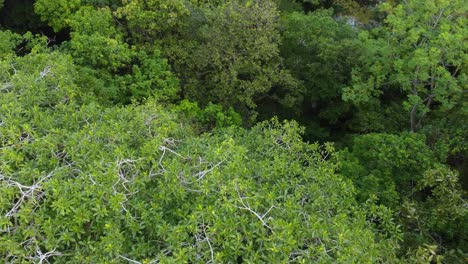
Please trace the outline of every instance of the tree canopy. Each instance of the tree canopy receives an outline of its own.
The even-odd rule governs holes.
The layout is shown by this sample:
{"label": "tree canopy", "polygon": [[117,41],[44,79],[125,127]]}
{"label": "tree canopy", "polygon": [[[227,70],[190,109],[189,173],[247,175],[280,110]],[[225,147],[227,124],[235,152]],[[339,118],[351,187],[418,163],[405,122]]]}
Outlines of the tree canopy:
{"label": "tree canopy", "polygon": [[466,192],[468,186],[467,139],[468,123],[467,76],[467,5],[461,0],[358,1],[354,0],[147,0],[0,0],[0,256],[8,263],[404,263],[466,263],[468,231]]}

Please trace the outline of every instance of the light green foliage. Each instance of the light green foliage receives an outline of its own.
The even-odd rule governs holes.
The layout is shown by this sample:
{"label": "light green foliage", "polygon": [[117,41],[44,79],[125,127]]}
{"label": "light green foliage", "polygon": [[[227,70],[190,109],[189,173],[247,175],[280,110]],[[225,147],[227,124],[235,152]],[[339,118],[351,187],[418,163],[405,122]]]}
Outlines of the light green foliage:
{"label": "light green foliage", "polygon": [[42,35],[33,35],[32,33],[28,32],[22,35],[12,32],[8,30],[4,31],[0,30],[0,59],[8,59],[14,56],[17,52],[21,52],[26,54],[32,51],[37,53],[45,51],[47,48],[47,38]]}
{"label": "light green foliage", "polygon": [[189,11],[184,0],[174,0],[170,1],[164,0],[122,0],[123,6],[116,11],[117,16],[125,19],[128,23],[129,28],[133,37],[137,40],[143,42],[147,41],[152,42],[175,28],[181,26],[183,18],[189,15]]}
{"label": "light green foliage", "polygon": [[304,143],[299,134],[301,130],[295,122],[265,122],[249,130],[234,127],[212,135],[194,136],[190,127],[177,121],[177,116],[166,111],[153,99],[139,106],[105,108],[83,98],[85,94],[76,84],[76,72],[68,56],[52,54],[31,54],[23,58],[15,58],[15,70],[10,70],[11,61],[1,61],[2,72],[7,72],[1,79],[12,85],[0,96],[0,244],[0,253],[8,263],[17,263],[44,258],[56,262],[79,263],[87,262],[98,263],[123,261],[127,258],[145,262],[156,260],[163,262],[269,262],[293,260],[299,262],[360,262],[393,261],[393,238],[379,237],[367,223],[364,212],[355,203],[353,186],[334,173],[334,165],[324,159],[333,153],[333,146]]}
{"label": "light green foliage", "polygon": [[[84,6],[91,6],[99,8],[115,8],[120,6],[120,0],[37,0],[34,4],[34,9],[35,13],[39,15],[43,21],[47,22],[56,32],[68,28],[70,24],[74,18],[73,17],[80,8]],[[95,21],[102,26],[102,22],[106,17],[106,15],[102,13],[99,13],[105,17],[101,19],[97,17],[97,21]],[[83,21],[85,27],[90,27],[86,25],[86,21]],[[98,30],[104,30],[107,28],[101,28]],[[86,17],[82,18],[86,20]]]}
{"label": "light green foliage", "polygon": [[464,237],[465,242],[468,239],[467,234],[462,232],[460,234],[457,230],[464,230],[468,227],[467,216],[467,202],[463,199],[464,192],[460,187],[458,180],[458,174],[446,168],[435,168],[426,172],[422,180],[418,182],[417,189],[420,191],[426,191],[430,190],[430,194],[424,204],[426,210],[421,211],[429,221],[427,224],[429,228],[438,230],[440,232],[444,232],[449,233],[452,237],[457,236]]}
{"label": "light green foliage", "polygon": [[97,7],[109,7],[113,8],[118,7],[120,6],[122,1],[120,0],[82,0],[83,5],[91,5]]}
{"label": "light green foliage", "polygon": [[83,86],[78,88],[77,83],[78,77],[76,69],[70,57],[57,52],[49,53],[39,53],[33,49],[32,53],[23,57],[8,57],[0,61],[1,69],[1,75],[3,90],[7,93],[2,93],[2,97],[6,108],[15,108],[15,104],[31,110],[39,107],[50,108],[55,108],[62,104],[66,104],[87,97]]}
{"label": "light green foliage", "polygon": [[68,47],[76,62],[88,68],[82,70],[82,75],[90,75],[92,82],[99,78],[101,83],[95,86],[95,91],[101,100],[117,103],[128,103],[134,100],[141,100],[153,96],[162,101],[171,101],[177,98],[178,86],[178,81],[170,71],[166,60],[161,58],[157,49],[153,49],[150,53],[143,51],[139,51],[134,47],[130,47],[124,40],[124,36],[115,23],[115,19],[109,8],[95,8],[91,6],[83,6],[70,18],[71,38]]}
{"label": "light green foliage", "polygon": [[17,46],[21,41],[21,35],[17,34],[14,33],[8,30],[6,31],[0,31],[0,59],[4,58],[9,55],[14,55],[15,53],[15,49]]}
{"label": "light green foliage", "polygon": [[47,22],[55,31],[59,31],[67,27],[69,23],[71,16],[79,9],[81,4],[81,0],[37,0],[34,4],[34,8],[35,12],[40,16],[42,20]]}
{"label": "light green foliage", "polygon": [[[132,100],[142,100],[151,96],[163,102],[171,102],[176,100],[180,91],[178,80],[171,71],[166,60],[161,58],[158,50],[156,50],[151,54],[142,51],[135,54],[133,63],[130,74],[127,74],[117,79],[125,94]],[[125,98],[125,96],[119,95],[120,100]]]}
{"label": "light green foliage", "polygon": [[122,34],[116,29],[110,8],[95,9],[89,5],[88,7],[83,7],[74,14],[70,20],[71,34],[71,39],[70,44],[73,56],[77,58],[77,62],[99,68],[104,68],[111,71],[116,70],[124,65],[130,63],[132,52],[128,46],[123,40]]}
{"label": "light green foliage", "polygon": [[409,256],[408,261],[412,263],[418,264],[433,263],[442,263],[443,258],[437,252],[437,246],[435,245],[424,245],[419,247]]}
{"label": "light green foliage", "polygon": [[370,40],[366,41],[374,55],[369,57],[369,62],[364,71],[369,71],[367,75],[360,70],[355,72],[355,82],[353,86],[347,89],[343,99],[357,103],[369,102],[373,98],[388,94],[393,90],[400,91],[406,97],[404,105],[408,113],[408,122],[412,131],[416,131],[421,125],[422,118],[429,112],[435,110],[445,112],[453,109],[461,99],[466,88],[466,75],[467,61],[466,56],[468,48],[465,40],[468,33],[466,16],[467,6],[463,0],[451,1],[434,1],[410,0],[393,8],[388,4],[383,6],[389,13],[384,25],[380,30],[380,37],[376,40]]}

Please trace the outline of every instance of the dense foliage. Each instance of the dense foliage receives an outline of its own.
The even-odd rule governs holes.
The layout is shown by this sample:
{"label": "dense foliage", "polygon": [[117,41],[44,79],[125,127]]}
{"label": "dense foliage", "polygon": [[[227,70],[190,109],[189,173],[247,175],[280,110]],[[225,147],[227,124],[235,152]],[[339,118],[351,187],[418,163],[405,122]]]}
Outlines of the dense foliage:
{"label": "dense foliage", "polygon": [[417,0],[397,1],[317,0],[0,0],[0,256],[6,263],[440,263],[463,263],[467,262],[468,226],[466,191],[468,187],[467,141],[468,121],[467,78],[468,58],[467,4],[462,0]]}

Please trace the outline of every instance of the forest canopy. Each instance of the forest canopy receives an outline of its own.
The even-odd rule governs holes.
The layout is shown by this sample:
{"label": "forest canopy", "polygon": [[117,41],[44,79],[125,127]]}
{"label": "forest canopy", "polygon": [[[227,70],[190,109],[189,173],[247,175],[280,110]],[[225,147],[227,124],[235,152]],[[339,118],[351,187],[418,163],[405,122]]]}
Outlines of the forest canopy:
{"label": "forest canopy", "polygon": [[466,263],[468,238],[467,200],[468,178],[467,17],[468,5],[462,0],[124,0],[0,0],[0,257],[10,263]]}

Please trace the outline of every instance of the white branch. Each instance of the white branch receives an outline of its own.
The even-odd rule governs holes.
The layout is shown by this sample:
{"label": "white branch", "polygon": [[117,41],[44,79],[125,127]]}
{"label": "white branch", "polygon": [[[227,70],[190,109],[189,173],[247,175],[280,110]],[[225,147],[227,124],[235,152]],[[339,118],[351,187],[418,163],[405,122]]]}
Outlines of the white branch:
{"label": "white branch", "polygon": [[210,255],[211,259],[209,263],[214,263],[214,251],[211,243],[206,232],[206,226],[204,222],[204,221],[203,219],[203,224],[202,229],[205,239],[206,240],[208,245],[210,249]]}
{"label": "white branch", "polygon": [[6,182],[6,187],[10,187],[14,186],[18,188],[18,189],[21,194],[21,196],[11,209],[11,210],[6,213],[5,217],[10,217],[16,214],[19,209],[23,203],[30,199],[40,198],[43,196],[43,192],[41,191],[42,183],[52,177],[52,173],[49,173],[48,175],[42,178],[31,186],[27,186],[20,183],[11,179],[12,178],[7,178],[0,173],[0,181]]}
{"label": "white branch", "polygon": [[48,258],[52,257],[53,256],[63,256],[63,254],[59,252],[56,251],[56,249],[54,249],[51,251],[44,253],[42,253],[40,249],[36,245],[36,256],[30,257],[31,260],[36,260],[37,262],[35,263],[40,264],[42,264],[45,260],[45,262],[49,263]]}
{"label": "white branch", "polygon": [[236,191],[238,195],[240,201],[242,205],[242,207],[236,206],[237,208],[246,210],[250,212],[256,216],[261,222],[263,226],[267,227],[271,231],[273,231],[273,228],[268,225],[265,221],[264,219],[271,210],[272,209],[276,207],[273,204],[267,211],[267,212],[262,215],[259,214],[252,209],[248,203],[244,202],[245,197],[242,197],[240,193],[237,184],[236,186]]}
{"label": "white branch", "polygon": [[206,170],[198,172],[198,173],[193,176],[195,177],[197,181],[201,181],[204,177],[207,174],[211,172],[216,168],[220,166],[224,161],[225,160],[221,161],[216,164],[210,168]]}

